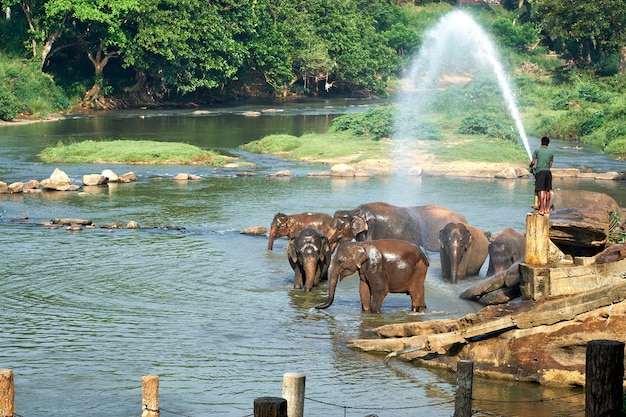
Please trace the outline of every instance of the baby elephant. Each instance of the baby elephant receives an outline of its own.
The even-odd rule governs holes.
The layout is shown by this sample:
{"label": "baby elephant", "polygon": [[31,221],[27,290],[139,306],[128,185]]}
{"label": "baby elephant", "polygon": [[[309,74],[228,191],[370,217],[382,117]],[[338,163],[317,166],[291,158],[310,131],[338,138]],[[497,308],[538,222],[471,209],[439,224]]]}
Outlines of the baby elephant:
{"label": "baby elephant", "polygon": [[454,283],[461,279],[478,274],[487,257],[489,242],[486,236],[477,228],[467,224],[461,223],[449,223],[440,232],[440,249],[441,271],[444,281],[450,281]]}
{"label": "baby elephant", "polygon": [[294,288],[300,289],[304,286],[305,291],[309,292],[313,287],[318,285],[321,279],[327,279],[328,270],[331,260],[331,253],[329,241],[325,235],[321,232],[312,228],[308,227],[295,234],[293,238],[288,241],[287,250],[290,264],[295,273],[294,278]]}
{"label": "baby elephant", "polygon": [[345,242],[340,244],[333,259],[329,276],[329,289],[328,300],[324,303],[315,306],[319,309],[325,309],[333,303],[335,291],[338,281],[358,271],[360,279],[359,289],[362,312],[380,313],[383,300],[388,293],[405,293],[411,296],[412,311],[423,311],[426,307],[424,289],[424,284],[429,264],[429,260],[419,247],[407,241],[392,239],[382,239],[359,242]]}
{"label": "baby elephant", "polygon": [[518,232],[511,228],[507,228],[496,235],[490,242],[488,247],[489,261],[487,277],[505,271],[515,263],[521,260],[525,257],[525,252],[526,238],[525,234]]}

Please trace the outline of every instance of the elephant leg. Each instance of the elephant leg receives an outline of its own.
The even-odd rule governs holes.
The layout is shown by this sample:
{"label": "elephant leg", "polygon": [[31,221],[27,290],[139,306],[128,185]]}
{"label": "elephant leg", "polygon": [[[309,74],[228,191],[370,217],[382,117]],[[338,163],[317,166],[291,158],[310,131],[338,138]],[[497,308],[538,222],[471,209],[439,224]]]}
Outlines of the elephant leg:
{"label": "elephant leg", "polygon": [[371,312],[371,293],[370,288],[368,283],[362,280],[361,279],[359,286],[359,292],[361,301],[362,311],[365,312]]}
{"label": "elephant leg", "polygon": [[411,286],[409,290],[409,294],[411,299],[412,307],[412,311],[417,312],[425,310],[426,308],[424,283],[427,272],[427,266],[421,263],[420,263],[411,278]]}
{"label": "elephant leg", "polygon": [[294,271],[295,272],[294,277],[294,288],[297,289],[302,289],[303,285],[303,274],[301,268],[297,267],[296,267]]}
{"label": "elephant leg", "polygon": [[377,291],[375,290],[372,296],[371,311],[373,313],[380,313],[383,301],[387,294],[387,292],[385,291]]}

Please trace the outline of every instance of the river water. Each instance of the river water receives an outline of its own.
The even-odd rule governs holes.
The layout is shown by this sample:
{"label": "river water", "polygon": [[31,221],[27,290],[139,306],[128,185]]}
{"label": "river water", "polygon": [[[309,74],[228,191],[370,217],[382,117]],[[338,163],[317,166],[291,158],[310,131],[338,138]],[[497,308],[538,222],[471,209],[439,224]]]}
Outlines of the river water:
{"label": "river water", "polygon": [[[333,211],[379,200],[398,205],[438,204],[462,212],[474,226],[495,232],[510,226],[523,232],[533,193],[532,181],[453,178],[407,177],[339,179],[308,177],[306,173],[329,168],[247,154],[237,146],[272,133],[301,133],[326,130],[334,116],[378,104],[370,101],[341,100],[191,110],[114,112],[30,125],[0,127],[0,180],[7,183],[47,178],[58,166],[78,185],[83,175],[109,168],[120,174],[133,170],[139,179],[134,183],[105,186],[84,192],[0,195],[0,243],[2,250],[0,289],[0,366],[14,371],[16,413],[23,416],[136,416],[141,414],[141,375],[160,375],[160,415],[241,417],[252,414],[254,398],[281,395],[283,373],[296,372],[306,374],[306,416],[449,416],[454,413],[455,373],[393,360],[384,365],[383,356],[350,350],[345,345],[350,339],[373,336],[370,329],[383,324],[461,316],[479,310],[479,304],[459,299],[457,295],[481,277],[453,285],[442,283],[437,254],[433,255],[425,287],[428,308],[424,314],[411,314],[408,295],[388,295],[380,315],[361,314],[357,278],[349,276],[339,284],[334,304],[323,312],[313,307],[326,298],[326,284],[307,294],[293,288],[293,275],[286,257],[284,239],[267,251],[267,237],[239,234],[249,226],[269,226],[276,212]],[[109,139],[119,138],[177,141],[226,150],[256,163],[255,176],[238,176],[242,170],[179,166],[123,166],[44,164],[36,156],[47,145],[62,140]],[[527,416],[584,415],[584,391],[579,388],[547,388],[533,384],[474,378],[474,407],[482,415]],[[599,171],[624,170],[624,164],[590,150],[577,151],[555,142],[556,166],[588,167]],[[145,228],[134,230],[93,229],[73,232],[38,225],[57,216],[90,219],[96,224],[136,221]],[[626,195],[622,182],[576,181],[555,183],[556,187],[593,189],[611,194],[625,207]],[[176,182],[169,178],[180,172],[201,175],[200,181]],[[293,170],[293,178],[274,178],[265,175],[284,169]],[[245,116],[245,111],[263,111],[258,117]],[[27,222],[13,221],[27,215]]]}

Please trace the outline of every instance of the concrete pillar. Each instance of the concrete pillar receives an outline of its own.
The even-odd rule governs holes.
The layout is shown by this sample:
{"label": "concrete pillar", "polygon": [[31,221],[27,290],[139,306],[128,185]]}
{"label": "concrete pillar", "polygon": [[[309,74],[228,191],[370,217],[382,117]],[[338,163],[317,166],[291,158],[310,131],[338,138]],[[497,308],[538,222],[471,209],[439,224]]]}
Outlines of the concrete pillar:
{"label": "concrete pillar", "polygon": [[550,225],[550,219],[549,214],[541,215],[530,213],[526,215],[526,245],[525,264],[536,266],[547,265],[549,262],[549,255],[550,241],[549,237]]}

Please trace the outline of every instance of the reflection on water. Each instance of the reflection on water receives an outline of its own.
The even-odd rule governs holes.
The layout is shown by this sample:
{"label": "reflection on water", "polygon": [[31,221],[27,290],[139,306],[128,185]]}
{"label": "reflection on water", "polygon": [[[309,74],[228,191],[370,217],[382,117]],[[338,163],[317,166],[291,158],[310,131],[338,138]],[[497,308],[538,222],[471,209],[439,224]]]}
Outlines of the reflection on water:
{"label": "reflection on water", "polygon": [[[31,417],[48,415],[83,416],[97,410],[111,416],[140,414],[141,375],[160,375],[160,407],[188,416],[242,416],[251,414],[254,397],[281,395],[282,374],[289,371],[307,374],[305,415],[389,416],[452,415],[454,407],[455,375],[446,370],[428,368],[394,360],[385,366],[382,355],[349,350],[347,340],[372,336],[372,329],[383,324],[463,316],[481,307],[457,296],[481,277],[475,277],[454,285],[442,283],[438,258],[434,253],[426,282],[427,312],[409,315],[410,299],[401,293],[387,296],[380,315],[361,314],[357,278],[348,276],[338,286],[334,304],[328,310],[315,310],[314,305],[326,299],[326,283],[309,294],[293,289],[293,273],[286,259],[284,239],[276,241],[274,251],[267,251],[267,236],[244,236],[238,231],[257,224],[268,227],[276,211],[294,213],[312,210],[330,213],[377,200],[399,205],[439,204],[463,213],[471,223],[484,230],[497,231],[509,226],[521,231],[534,193],[531,180],[500,181],[481,179],[399,177],[353,180],[307,177],[312,166],[262,156],[256,176],[238,178],[236,170],[215,170],[204,167],[114,166],[117,173],[135,171],[137,183],[112,185],[77,193],[0,195],[0,244],[3,251],[0,287],[0,320],[3,324],[3,336],[0,340],[0,363],[15,372],[17,414]],[[583,409],[578,389],[561,389],[475,378],[475,408],[505,416],[575,414]],[[63,136],[91,136],[92,125],[60,122],[0,130],[0,179],[6,182],[48,177],[55,166],[37,163],[35,155],[47,141]],[[111,230],[99,228],[74,233],[35,224],[56,217],[87,218],[99,225],[116,221],[137,221],[142,227],[176,225],[182,229]],[[174,120],[193,116],[167,115],[167,125],[136,126],[123,134],[138,138],[188,123]],[[102,123],[101,134],[105,137],[124,131],[129,117],[119,114]],[[109,166],[59,165],[77,184],[84,173],[99,172]],[[624,202],[623,188],[612,182],[583,184],[607,192]],[[201,181],[178,182],[168,179],[181,171],[203,176]],[[296,174],[291,178],[271,178],[263,175],[288,167]],[[186,132],[162,131],[164,137],[186,137],[192,142],[203,140]],[[302,131],[313,129],[295,114]],[[27,215],[29,225],[11,221]],[[531,401],[554,397],[548,405]]]}

